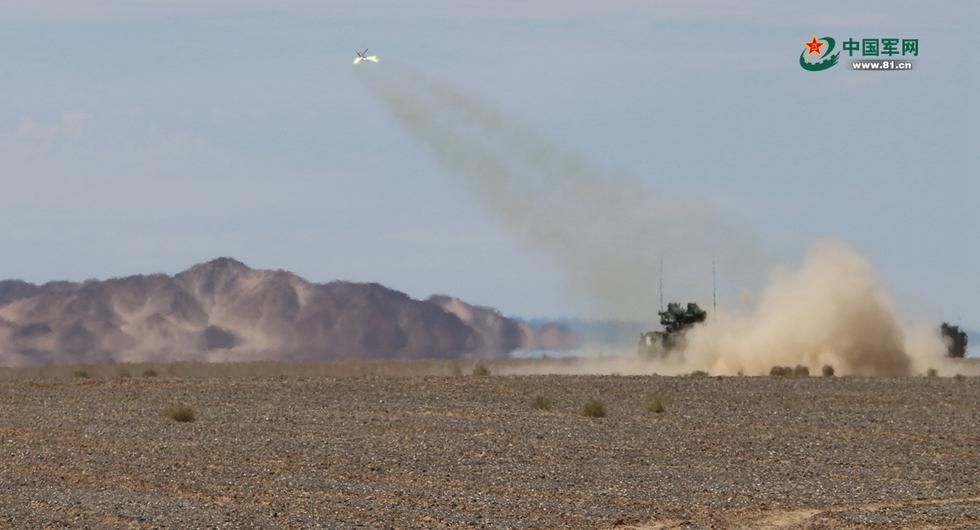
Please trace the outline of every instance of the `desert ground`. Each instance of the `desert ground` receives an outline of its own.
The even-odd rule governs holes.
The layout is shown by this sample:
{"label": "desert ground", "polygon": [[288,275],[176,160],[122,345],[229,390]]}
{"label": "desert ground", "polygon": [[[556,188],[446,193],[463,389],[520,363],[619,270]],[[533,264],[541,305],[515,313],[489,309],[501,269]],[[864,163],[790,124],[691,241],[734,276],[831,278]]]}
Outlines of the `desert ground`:
{"label": "desert ground", "polygon": [[[853,527],[980,528],[980,378],[735,377],[576,375],[520,375],[521,361],[488,362],[489,376],[472,375],[472,361],[213,365],[112,365],[0,370],[0,528],[848,528]],[[582,407],[593,398],[605,405],[605,417],[586,417]],[[190,407],[195,421],[178,422],[169,413],[174,404]],[[663,412],[651,411],[653,398],[663,404]],[[543,372],[541,363],[525,362]]]}

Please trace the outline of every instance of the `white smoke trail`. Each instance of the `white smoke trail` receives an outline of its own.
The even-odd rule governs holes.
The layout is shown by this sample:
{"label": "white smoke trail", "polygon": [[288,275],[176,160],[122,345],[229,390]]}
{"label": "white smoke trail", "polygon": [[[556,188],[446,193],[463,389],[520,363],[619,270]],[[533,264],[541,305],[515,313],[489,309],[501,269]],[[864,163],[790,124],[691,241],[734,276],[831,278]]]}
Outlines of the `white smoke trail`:
{"label": "white smoke trail", "polygon": [[[656,273],[660,257],[667,253],[674,264],[709,264],[713,253],[732,264],[731,275],[754,268],[736,265],[757,262],[755,248],[749,237],[721,221],[707,205],[681,198],[658,195],[629,179],[601,171],[570,151],[557,146],[518,121],[506,117],[487,104],[448,85],[390,63],[382,74],[366,73],[361,77],[412,136],[429,148],[438,162],[452,173],[522,239],[551,256],[566,274],[572,293],[586,293],[598,312],[606,316],[654,319],[657,306]],[[691,281],[683,272],[671,281],[675,287]]]}

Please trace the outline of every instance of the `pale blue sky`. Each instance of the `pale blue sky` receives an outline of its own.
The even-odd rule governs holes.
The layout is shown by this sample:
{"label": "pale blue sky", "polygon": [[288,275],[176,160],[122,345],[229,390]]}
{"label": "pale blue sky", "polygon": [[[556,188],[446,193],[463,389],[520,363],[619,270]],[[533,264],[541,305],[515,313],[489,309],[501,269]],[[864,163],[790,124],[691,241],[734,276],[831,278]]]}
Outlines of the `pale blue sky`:
{"label": "pale blue sky", "polygon": [[[2,277],[39,281],[175,271],[213,256],[231,255],[257,267],[287,268],[317,282],[338,279],[381,282],[419,297],[442,291],[522,316],[590,314],[589,302],[571,292],[548,257],[530,251],[365,95],[350,66],[353,49],[367,47],[477,93],[598,165],[637,176],[650,190],[669,189],[704,198],[753,236],[769,261],[798,260],[811,240],[838,237],[869,257],[905,315],[952,319],[980,329],[980,250],[976,231],[980,221],[977,1],[944,2],[937,8],[922,2],[798,2],[653,2],[275,1],[0,1],[0,149]],[[803,42],[813,35],[920,38],[914,72],[852,72],[845,63],[825,72],[807,73],[796,64]],[[722,300],[734,298],[739,286],[723,282]]]}

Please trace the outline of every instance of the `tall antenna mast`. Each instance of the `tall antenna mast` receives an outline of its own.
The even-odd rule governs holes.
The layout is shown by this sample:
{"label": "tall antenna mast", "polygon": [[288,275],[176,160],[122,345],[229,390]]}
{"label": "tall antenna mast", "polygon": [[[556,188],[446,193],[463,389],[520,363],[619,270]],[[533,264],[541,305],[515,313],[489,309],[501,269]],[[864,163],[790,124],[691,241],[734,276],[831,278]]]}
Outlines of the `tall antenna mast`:
{"label": "tall antenna mast", "polygon": [[659,295],[660,311],[664,311],[663,300],[663,255],[660,258],[659,283]]}
{"label": "tall antenna mast", "polygon": [[712,288],[713,292],[712,293],[713,311],[716,310],[716,260],[713,254],[712,263]]}

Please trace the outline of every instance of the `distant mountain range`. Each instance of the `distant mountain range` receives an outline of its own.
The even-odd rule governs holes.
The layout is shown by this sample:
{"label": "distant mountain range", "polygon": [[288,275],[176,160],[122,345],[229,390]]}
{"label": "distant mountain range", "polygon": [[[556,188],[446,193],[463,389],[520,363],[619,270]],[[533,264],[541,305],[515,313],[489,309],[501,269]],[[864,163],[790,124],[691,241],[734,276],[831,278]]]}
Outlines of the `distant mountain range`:
{"label": "distant mountain range", "polygon": [[525,321],[532,326],[537,327],[548,325],[556,325],[573,333],[584,344],[601,350],[602,348],[629,349],[635,348],[641,334],[654,329],[659,329],[659,324],[647,323],[636,321],[608,319],[591,319],[562,317],[553,319],[541,318],[529,319]]}
{"label": "distant mountain range", "polygon": [[176,275],[155,274],[86,282],[52,282],[40,286],[17,280],[0,281],[0,364],[13,365],[80,362],[215,361],[412,358],[471,357],[498,357],[523,349],[571,349],[579,344],[577,335],[561,324],[546,322],[529,323],[504,316],[490,308],[471,305],[453,297],[438,295],[422,301],[375,283],[332,282],[318,285],[285,270],[255,270],[232,258],[220,258],[192,267]]}

